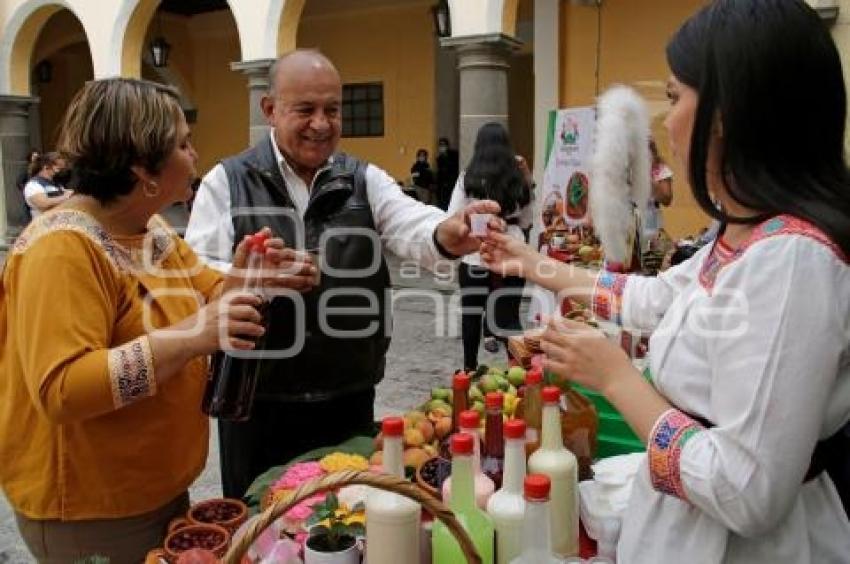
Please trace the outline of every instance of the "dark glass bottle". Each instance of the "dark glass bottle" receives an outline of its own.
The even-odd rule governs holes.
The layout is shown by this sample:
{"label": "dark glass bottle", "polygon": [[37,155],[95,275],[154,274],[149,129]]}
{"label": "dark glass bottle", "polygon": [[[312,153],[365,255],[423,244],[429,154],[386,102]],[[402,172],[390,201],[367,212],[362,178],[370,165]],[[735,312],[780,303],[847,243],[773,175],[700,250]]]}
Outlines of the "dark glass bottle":
{"label": "dark glass bottle", "polygon": [[[255,394],[262,358],[238,358],[219,350],[213,357],[202,404],[202,411],[209,416],[230,421],[244,421],[249,419]],[[261,295],[260,272],[265,251],[266,235],[256,234],[249,241],[249,254],[246,268],[247,274],[243,289]],[[255,351],[263,350],[265,343],[265,334],[255,341]],[[258,308],[263,317],[263,326],[268,326],[266,315],[267,301]]]}
{"label": "dark glass bottle", "polygon": [[493,480],[496,489],[501,488],[504,468],[504,445],[503,422],[503,394],[498,392],[491,392],[486,394],[485,399],[486,414],[485,419],[485,445],[481,463],[482,471]]}

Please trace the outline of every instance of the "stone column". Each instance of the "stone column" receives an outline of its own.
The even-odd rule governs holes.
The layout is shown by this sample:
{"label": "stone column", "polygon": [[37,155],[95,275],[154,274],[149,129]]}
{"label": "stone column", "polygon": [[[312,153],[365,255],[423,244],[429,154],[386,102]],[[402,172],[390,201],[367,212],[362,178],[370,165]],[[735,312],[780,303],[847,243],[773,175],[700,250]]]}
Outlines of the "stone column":
{"label": "stone column", "polygon": [[40,98],[26,96],[0,95],[0,163],[3,167],[0,171],[0,183],[3,187],[0,214],[0,229],[4,235],[4,240],[0,244],[4,245],[18,234],[27,223],[23,197],[16,185],[17,176],[27,167],[26,157],[29,150],[33,145],[30,134],[30,113],[36,109]]}
{"label": "stone column", "polygon": [[458,68],[460,79],[460,100],[459,145],[461,170],[465,167],[471,156],[477,132],[481,125],[490,122],[498,122],[508,128],[508,72],[511,52],[522,44],[514,38],[501,34],[488,34],[471,36],[446,38],[441,40],[441,46],[456,49],[458,56]]}
{"label": "stone column", "polygon": [[260,105],[261,98],[268,92],[269,83],[268,78],[268,71],[275,59],[261,59],[257,60],[231,63],[231,69],[245,74],[248,78],[249,100],[249,140],[251,147],[268,134],[269,127]]}

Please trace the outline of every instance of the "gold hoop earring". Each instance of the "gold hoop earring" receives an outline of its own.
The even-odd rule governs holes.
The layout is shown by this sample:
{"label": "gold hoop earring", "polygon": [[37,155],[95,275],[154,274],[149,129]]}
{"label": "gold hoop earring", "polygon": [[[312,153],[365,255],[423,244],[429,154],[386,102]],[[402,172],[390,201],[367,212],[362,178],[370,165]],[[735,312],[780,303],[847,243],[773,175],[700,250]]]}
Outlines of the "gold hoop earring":
{"label": "gold hoop earring", "polygon": [[156,198],[159,194],[160,190],[156,182],[151,181],[149,182],[145,182],[143,186],[143,192],[146,197],[151,198]]}

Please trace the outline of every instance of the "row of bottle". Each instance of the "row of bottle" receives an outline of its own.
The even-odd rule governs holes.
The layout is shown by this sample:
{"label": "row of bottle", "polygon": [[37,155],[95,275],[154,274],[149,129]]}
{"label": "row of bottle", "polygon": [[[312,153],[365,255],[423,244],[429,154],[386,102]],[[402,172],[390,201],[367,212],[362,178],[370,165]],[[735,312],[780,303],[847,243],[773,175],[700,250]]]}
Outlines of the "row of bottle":
{"label": "row of bottle", "polygon": [[[579,468],[579,479],[592,479],[591,465],[597,448],[598,416],[592,402],[575,390],[567,387],[561,400],[560,424],[563,444],[578,458]],[[538,368],[533,368],[527,371],[521,399],[516,409],[514,416],[526,421],[527,427],[526,456],[530,457],[540,446],[542,423],[542,408],[543,372]],[[492,441],[488,438],[492,435],[489,422],[499,417],[502,412],[502,400],[500,395],[498,400],[488,394],[485,398],[487,424],[485,428],[486,443],[482,456],[483,471],[492,479],[498,489],[501,479],[501,467],[499,461],[503,458],[501,435]],[[471,377],[463,372],[454,374],[452,385],[453,389],[453,419],[452,434],[460,430],[460,415],[469,408],[468,394],[471,384]]]}
{"label": "row of bottle", "polygon": [[[459,433],[452,435],[452,472],[444,491],[444,498],[473,541],[485,564],[520,562],[546,563],[543,555],[562,557],[578,556],[578,513],[577,464],[574,455],[562,445],[560,420],[560,390],[556,387],[546,387],[542,394],[544,400],[541,445],[526,462],[526,423],[519,419],[510,420],[502,426],[501,411],[492,423],[493,435],[487,430],[488,438],[502,442],[504,467],[502,485],[496,492],[494,482],[482,472],[477,412],[468,410],[458,416]],[[374,490],[367,499],[367,549],[369,564],[410,563],[419,562],[419,505],[393,493]],[[383,422],[384,448],[384,471],[403,477],[402,451],[403,421],[399,418],[388,418]],[[433,527],[432,550],[434,564],[451,564],[464,561],[461,549],[449,530],[438,521]],[[543,476],[549,485],[551,502],[541,500],[541,477],[533,480],[530,504],[526,469],[533,475]],[[496,411],[494,398],[487,413]]]}

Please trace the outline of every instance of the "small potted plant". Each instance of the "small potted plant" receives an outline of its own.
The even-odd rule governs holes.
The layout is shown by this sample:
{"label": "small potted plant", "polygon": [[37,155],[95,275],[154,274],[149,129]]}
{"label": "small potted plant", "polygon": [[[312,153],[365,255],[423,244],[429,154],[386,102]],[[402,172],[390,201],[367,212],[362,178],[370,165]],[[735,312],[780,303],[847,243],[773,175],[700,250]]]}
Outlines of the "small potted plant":
{"label": "small potted plant", "polygon": [[313,513],[307,523],[310,527],[310,534],[305,544],[305,564],[360,564],[360,551],[357,545],[357,537],[365,535],[365,527],[363,523],[365,508],[362,503],[355,505],[350,511],[340,505],[337,496],[329,492],[323,502],[313,506]]}

